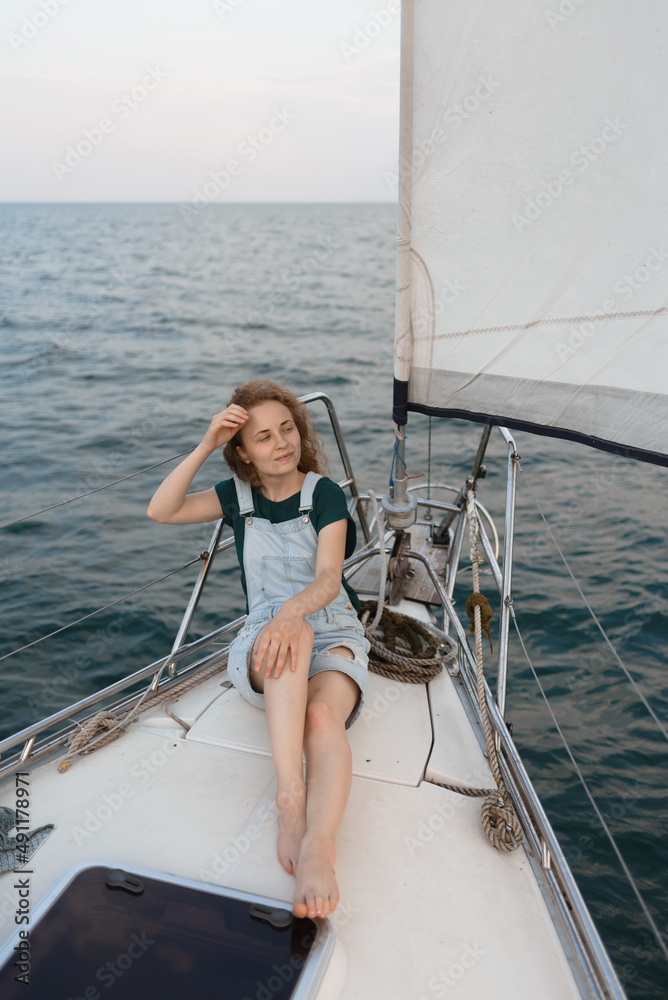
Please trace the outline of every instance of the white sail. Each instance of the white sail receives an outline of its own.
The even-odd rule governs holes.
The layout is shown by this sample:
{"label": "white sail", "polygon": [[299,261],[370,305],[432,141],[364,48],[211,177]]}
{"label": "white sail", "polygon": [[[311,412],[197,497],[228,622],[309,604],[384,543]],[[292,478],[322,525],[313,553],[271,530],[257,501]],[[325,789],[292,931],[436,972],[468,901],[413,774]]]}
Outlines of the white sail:
{"label": "white sail", "polygon": [[407,410],[494,422],[576,440],[653,462],[668,464],[668,231],[668,2],[659,0],[403,0],[399,258],[397,303],[395,421],[405,423]]}

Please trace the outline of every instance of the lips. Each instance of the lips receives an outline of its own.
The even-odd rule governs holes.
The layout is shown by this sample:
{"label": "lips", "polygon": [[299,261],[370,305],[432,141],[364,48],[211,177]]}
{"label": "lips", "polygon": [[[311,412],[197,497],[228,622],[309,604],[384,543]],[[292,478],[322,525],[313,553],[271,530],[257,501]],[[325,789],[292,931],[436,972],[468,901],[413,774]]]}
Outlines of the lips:
{"label": "lips", "polygon": [[279,462],[284,462],[292,458],[294,454],[295,453],[290,453],[288,454],[280,457],[275,460]]}

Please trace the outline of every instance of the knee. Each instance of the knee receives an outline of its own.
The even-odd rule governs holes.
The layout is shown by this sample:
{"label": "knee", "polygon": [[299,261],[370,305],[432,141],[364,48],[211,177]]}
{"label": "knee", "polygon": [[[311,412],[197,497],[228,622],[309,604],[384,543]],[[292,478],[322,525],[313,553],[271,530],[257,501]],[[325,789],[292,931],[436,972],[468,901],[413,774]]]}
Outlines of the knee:
{"label": "knee", "polygon": [[316,698],[308,702],[306,711],[305,728],[309,733],[330,731],[337,723],[337,718],[331,707],[326,701]]}

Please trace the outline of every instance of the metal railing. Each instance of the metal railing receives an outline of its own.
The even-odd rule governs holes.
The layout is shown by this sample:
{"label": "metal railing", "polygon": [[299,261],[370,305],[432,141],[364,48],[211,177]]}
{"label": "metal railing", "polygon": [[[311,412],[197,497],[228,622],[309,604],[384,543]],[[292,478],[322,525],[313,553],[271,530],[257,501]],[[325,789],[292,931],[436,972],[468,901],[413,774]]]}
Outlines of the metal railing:
{"label": "metal railing", "polygon": [[349,487],[353,498],[353,509],[357,512],[363,532],[365,542],[371,541],[371,535],[365,513],[360,504],[360,496],[337,416],[334,406],[330,398],[324,392],[315,392],[298,398],[307,405],[320,400],[325,404],[346,476],[345,480],[339,483],[342,488]]}
{"label": "metal railing", "polygon": [[[48,744],[34,745],[36,737],[89,708],[98,706],[122,691],[135,685],[152,674],[158,675],[167,663],[173,660],[181,660],[234,631],[245,621],[247,616],[243,616],[190,643],[183,645],[178,649],[104,688],[0,741],[0,757],[20,744],[24,745],[19,757],[9,761],[0,768],[0,780],[27,762],[33,763],[58,746],[64,745],[72,731],[78,728],[76,723],[57,733]],[[185,675],[226,656],[228,649],[222,649],[189,666],[176,678],[164,678],[156,690],[168,690],[183,679]],[[123,705],[136,700],[139,693],[135,692]],[[108,706],[109,710],[120,708],[122,703]]]}

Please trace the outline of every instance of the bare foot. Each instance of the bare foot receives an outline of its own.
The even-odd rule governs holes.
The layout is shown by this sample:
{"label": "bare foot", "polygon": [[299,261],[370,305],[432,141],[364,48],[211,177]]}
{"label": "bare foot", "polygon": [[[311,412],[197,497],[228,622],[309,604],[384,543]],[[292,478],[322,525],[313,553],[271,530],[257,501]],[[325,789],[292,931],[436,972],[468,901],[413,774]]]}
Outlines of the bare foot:
{"label": "bare foot", "polygon": [[278,825],[279,831],[277,843],[277,852],[280,863],[290,875],[295,873],[300,853],[300,848],[306,829],[306,789],[303,787],[292,792],[281,792],[276,795],[276,804],[278,811]]}
{"label": "bare foot", "polygon": [[333,911],[340,898],[334,871],[335,854],[333,842],[329,840],[311,841],[307,837],[303,840],[296,872],[296,885],[293,901],[293,912],[296,917],[324,917]]}

